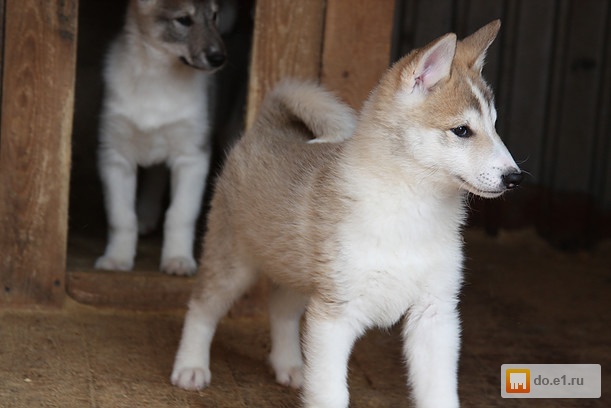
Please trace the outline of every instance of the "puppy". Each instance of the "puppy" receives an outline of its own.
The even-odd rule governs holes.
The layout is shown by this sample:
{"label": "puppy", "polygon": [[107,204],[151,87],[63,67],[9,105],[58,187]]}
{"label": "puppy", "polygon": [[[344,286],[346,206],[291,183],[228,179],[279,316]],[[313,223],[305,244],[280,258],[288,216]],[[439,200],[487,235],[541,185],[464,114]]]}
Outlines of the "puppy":
{"label": "puppy", "polygon": [[[210,346],[217,322],[263,272],[274,282],[270,305],[272,346],[270,360],[279,383],[302,389],[304,407],[348,407],[347,366],[353,343],[368,327],[389,327],[403,317],[404,352],[416,407],[458,408],[457,373],[460,339],[457,306],[463,263],[461,228],[466,218],[465,199],[468,193],[493,198],[518,185],[523,175],[496,132],[492,91],[481,76],[486,51],[496,36],[501,22],[494,21],[460,42],[450,33],[407,55],[386,72],[355,120],[351,110],[317,85],[287,81],[273,90],[264,101],[255,123],[231,151],[213,196],[199,283],[193,292],[171,378],[172,384],[185,389],[198,390],[210,384]],[[303,356],[300,344],[300,319],[304,311]]]}
{"label": "puppy", "polygon": [[95,262],[96,269],[132,270],[136,250],[138,229],[142,234],[150,231],[157,223],[161,210],[160,200],[166,179],[162,176],[146,182],[148,196],[156,199],[139,204],[140,220],[136,214],[136,185],[138,166],[146,167],[162,163],[168,166],[171,174],[171,203],[165,215],[164,236],[160,268],[168,274],[189,275],[196,271],[196,263],[193,256],[193,235],[208,171],[210,157],[207,90],[210,74],[221,67],[226,59],[224,45],[216,26],[218,6],[215,0],[130,0],[124,29],[112,45],[107,57],[104,75],[106,91],[101,120],[99,155],[99,168],[104,190],[109,230],[108,242],[104,255]]}

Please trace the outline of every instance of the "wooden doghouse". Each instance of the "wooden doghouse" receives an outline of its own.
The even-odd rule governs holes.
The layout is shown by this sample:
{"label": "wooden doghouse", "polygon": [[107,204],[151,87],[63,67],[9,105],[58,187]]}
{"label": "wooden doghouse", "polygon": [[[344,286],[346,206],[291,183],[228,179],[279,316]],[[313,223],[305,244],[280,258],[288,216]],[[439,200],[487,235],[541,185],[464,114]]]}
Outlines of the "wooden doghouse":
{"label": "wooden doghouse", "polygon": [[[495,90],[499,118],[497,128],[517,160],[531,175],[522,188],[498,201],[471,200],[472,222],[494,233],[503,228],[531,227],[560,249],[581,249],[611,236],[611,109],[611,3],[606,0],[550,0],[528,1],[482,0],[356,0],[257,0],[249,77],[247,121],[251,121],[265,92],[280,78],[289,75],[321,81],[357,108],[392,59],[451,30],[463,37],[496,17],[503,20],[502,32],[488,54],[485,75]],[[2,101],[0,143],[0,304],[21,305],[35,304],[60,305],[67,292],[81,302],[146,308],[184,305],[191,280],[171,278],[156,272],[156,267],[128,274],[92,271],[93,256],[78,263],[67,251],[68,223],[76,218],[74,210],[68,215],[70,181],[80,177],[76,159],[71,165],[72,135],[77,40],[90,42],[77,27],[78,0],[0,0]],[[87,217],[103,221],[100,198],[100,210]],[[91,168],[95,160],[95,151],[85,156]],[[116,1],[100,6],[118,8]],[[95,16],[100,26],[108,22]],[[82,9],[95,2],[81,3]]]}
{"label": "wooden doghouse", "polygon": [[[0,147],[0,304],[60,306],[68,291],[79,300],[92,303],[144,307],[156,305],[162,300],[166,306],[183,306],[189,291],[190,280],[154,275],[67,271],[68,203],[71,160],[71,146],[76,58],[78,0],[0,0],[0,22],[4,24],[0,41],[4,46],[0,67],[3,71]],[[259,0],[256,5],[247,117],[251,121],[265,92],[281,77],[290,76],[318,80],[335,90],[348,102],[357,108],[389,63],[393,21],[394,1],[313,0],[305,2],[285,0]]]}

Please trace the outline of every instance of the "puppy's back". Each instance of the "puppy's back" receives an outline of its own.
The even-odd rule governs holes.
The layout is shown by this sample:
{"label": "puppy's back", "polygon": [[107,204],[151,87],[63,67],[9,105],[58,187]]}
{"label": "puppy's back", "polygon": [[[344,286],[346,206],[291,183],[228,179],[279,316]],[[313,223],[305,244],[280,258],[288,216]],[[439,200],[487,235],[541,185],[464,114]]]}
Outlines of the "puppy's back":
{"label": "puppy's back", "polygon": [[272,275],[282,275],[285,269],[312,269],[313,253],[328,252],[325,241],[330,237],[342,207],[337,176],[337,162],[342,153],[342,141],[351,136],[355,123],[354,113],[348,106],[340,102],[330,93],[315,84],[290,81],[282,83],[267,95],[252,127],[235,146],[230,153],[217,183],[209,216],[209,231],[204,244],[204,253],[221,228],[230,230],[231,240]]}

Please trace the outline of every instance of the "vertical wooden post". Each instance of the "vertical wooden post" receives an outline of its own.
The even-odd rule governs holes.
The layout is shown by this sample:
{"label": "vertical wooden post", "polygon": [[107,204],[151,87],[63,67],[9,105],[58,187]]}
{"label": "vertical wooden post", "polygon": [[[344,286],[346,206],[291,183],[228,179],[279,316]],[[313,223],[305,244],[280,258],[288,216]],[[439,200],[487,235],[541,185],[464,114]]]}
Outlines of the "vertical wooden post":
{"label": "vertical wooden post", "polygon": [[0,302],[11,304],[38,304],[57,305],[61,303],[64,293],[70,153],[76,49],[77,11],[78,0],[5,0],[4,64],[0,148]]}
{"label": "vertical wooden post", "polygon": [[331,89],[338,93],[341,98],[357,110],[389,66],[392,41],[395,1],[391,0],[368,1],[338,0],[328,0],[327,5],[322,63],[321,82]]}
{"label": "vertical wooden post", "polygon": [[258,0],[256,5],[255,24],[253,39],[246,124],[248,128],[255,117],[258,107],[264,96],[271,87],[282,78],[289,77],[304,79],[318,80],[320,71],[322,42],[324,23],[325,1],[321,0],[295,1],[289,0]]}
{"label": "vertical wooden post", "polygon": [[[5,17],[4,13],[5,5],[5,0],[0,0],[0,101],[2,97],[2,85],[3,69],[4,47],[4,25]],[[1,133],[0,136],[1,138]]]}
{"label": "vertical wooden post", "polygon": [[336,0],[297,2],[286,0],[259,0],[257,4],[247,115],[247,128],[252,123],[258,107],[266,92],[281,78],[292,77],[319,80],[353,107],[358,108],[389,65],[392,40],[395,0],[369,1]]}

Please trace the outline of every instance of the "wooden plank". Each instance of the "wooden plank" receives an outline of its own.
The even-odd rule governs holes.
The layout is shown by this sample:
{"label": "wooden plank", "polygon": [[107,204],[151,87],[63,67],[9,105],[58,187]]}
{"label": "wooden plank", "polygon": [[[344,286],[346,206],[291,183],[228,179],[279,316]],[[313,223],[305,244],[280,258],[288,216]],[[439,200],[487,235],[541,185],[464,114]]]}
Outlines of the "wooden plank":
{"label": "wooden plank", "polygon": [[321,78],[321,82],[334,91],[345,101],[355,108],[359,108],[390,63],[390,57],[395,0],[389,0],[371,1],[355,2],[351,0],[329,0],[327,4]]}
{"label": "wooden plank", "polygon": [[606,10],[609,6],[607,0],[590,0],[572,4],[569,23],[570,31],[566,58],[563,62],[566,68],[566,75],[562,87],[562,107],[559,113],[558,141],[554,163],[555,169],[552,187],[561,191],[587,193],[590,185],[592,175],[590,161],[593,156],[595,143],[597,104],[600,100],[603,59],[601,51],[608,40],[604,37],[605,31]]}
{"label": "wooden plank", "polygon": [[[598,110],[598,144],[596,150],[597,154],[595,158],[596,167],[593,171],[595,177],[594,182],[596,194],[599,199],[599,204],[606,212],[611,220],[611,136],[611,118],[609,114],[611,111],[611,41],[606,41],[604,51],[604,62],[605,72],[603,72],[601,83],[601,90],[602,94]],[[611,6],[607,11],[606,38],[611,38]]]}
{"label": "wooden plank", "polygon": [[2,303],[15,304],[37,304],[60,305],[64,295],[68,195],[73,97],[77,19],[77,0],[6,0],[5,42],[0,157],[0,223],[2,230],[0,234],[0,298]]}
{"label": "wooden plank", "polygon": [[179,278],[159,273],[132,272],[128,273],[99,271],[76,272],[69,271],[66,278],[66,290],[71,297],[81,303],[97,306],[112,307],[118,307],[137,310],[151,310],[182,309],[186,307],[188,302],[195,278]]}
{"label": "wooden plank", "polygon": [[267,91],[282,78],[289,77],[318,80],[319,76],[321,55],[321,45],[324,20],[325,0],[319,0],[301,1],[297,2],[289,0],[258,0],[256,6],[255,23],[249,84],[246,121],[249,128],[255,116],[259,105]]}
{"label": "wooden plank", "polygon": [[540,170],[543,151],[543,136],[547,120],[545,107],[549,84],[549,74],[551,70],[553,41],[553,23],[555,7],[555,0],[542,0],[535,2],[521,2],[519,11],[520,17],[517,29],[514,33],[516,47],[514,67],[510,78],[510,87],[511,99],[506,113],[507,117],[503,121],[505,127],[503,135],[509,146],[517,162],[524,162],[522,167],[530,173],[529,184],[541,184],[541,177]]}
{"label": "wooden plank", "polygon": [[[196,277],[179,277],[171,276],[158,272],[132,272],[128,273],[103,271],[68,271],[66,278],[66,289],[70,297],[81,303],[101,307],[118,307],[125,309],[144,311],[160,311],[186,308],[193,288],[195,284]],[[267,290],[269,283],[263,279],[261,283],[244,295],[232,308],[229,313],[231,317],[261,315],[267,313]]]}
{"label": "wooden plank", "polygon": [[[0,101],[2,98],[2,83],[3,71],[4,49],[4,34],[5,12],[4,14],[5,6],[5,0],[0,0]],[[0,137],[1,139],[1,132]]]}
{"label": "wooden plank", "polygon": [[439,0],[435,1],[418,1],[416,24],[414,28],[414,44],[413,48],[424,46],[429,42],[449,32],[453,31],[453,26],[452,21],[453,13],[452,0]]}

